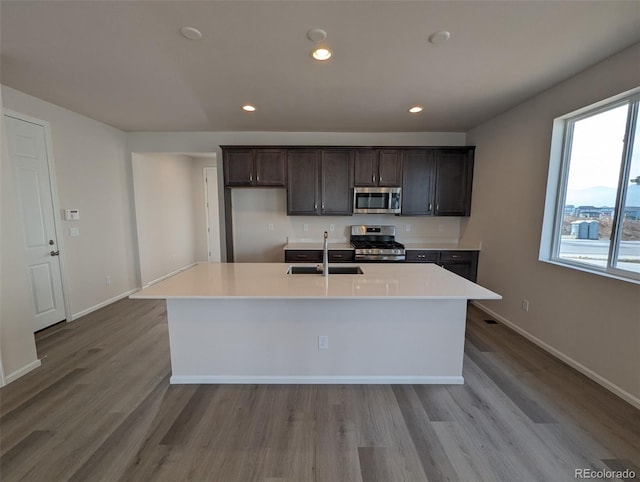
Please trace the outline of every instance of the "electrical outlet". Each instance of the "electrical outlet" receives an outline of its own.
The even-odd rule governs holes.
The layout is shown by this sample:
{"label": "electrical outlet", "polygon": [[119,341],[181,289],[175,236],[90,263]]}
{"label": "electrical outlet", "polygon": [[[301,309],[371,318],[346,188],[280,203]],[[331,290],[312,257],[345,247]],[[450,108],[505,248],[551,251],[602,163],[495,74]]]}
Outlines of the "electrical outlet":
{"label": "electrical outlet", "polygon": [[410,232],[411,230],[411,224],[405,224],[405,230],[406,232]]}
{"label": "electrical outlet", "polygon": [[303,227],[303,231],[308,232],[309,230],[309,224],[304,224]]}
{"label": "electrical outlet", "polygon": [[334,224],[330,224],[329,227],[329,231],[332,232],[336,229],[335,228]]}
{"label": "electrical outlet", "polygon": [[324,335],[320,335],[322,336],[318,336],[318,349],[321,350],[327,350],[329,347],[329,343],[328,336]]}
{"label": "electrical outlet", "polygon": [[530,304],[529,300],[525,299],[523,299],[522,302],[522,310],[528,313]]}
{"label": "electrical outlet", "polygon": [[440,232],[444,232],[446,228],[445,229],[445,225],[440,224],[438,227],[438,231]]}
{"label": "electrical outlet", "polygon": [[106,277],[105,275],[105,280],[106,286],[111,286],[112,282],[112,277],[108,275]]}
{"label": "electrical outlet", "polygon": [[79,228],[75,227],[71,227],[70,229],[69,227],[69,233],[70,237],[79,237]]}
{"label": "electrical outlet", "polygon": [[274,231],[274,225],[273,223],[269,223],[267,226],[267,231],[272,232]]}

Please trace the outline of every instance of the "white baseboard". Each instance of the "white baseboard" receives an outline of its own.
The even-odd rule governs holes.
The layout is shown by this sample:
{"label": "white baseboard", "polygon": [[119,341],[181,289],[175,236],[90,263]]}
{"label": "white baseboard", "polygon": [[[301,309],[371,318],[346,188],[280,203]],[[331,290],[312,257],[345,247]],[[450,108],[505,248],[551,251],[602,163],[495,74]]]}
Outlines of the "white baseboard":
{"label": "white baseboard", "polygon": [[530,341],[578,371],[640,410],[640,398],[637,397],[618,386],[602,376],[538,338],[522,328],[490,309],[486,307],[479,302],[473,301],[472,303],[480,309],[495,318],[503,324],[526,338]]}
{"label": "white baseboard", "polygon": [[460,385],[464,383],[464,378],[460,376],[339,376],[214,376],[207,375],[197,376],[190,376],[173,376],[169,379],[171,384],[433,384]]}
{"label": "white baseboard", "polygon": [[19,378],[31,371],[41,366],[41,361],[38,359],[26,365],[4,377],[5,386],[6,385]]}
{"label": "white baseboard", "polygon": [[134,289],[118,295],[117,296],[104,301],[89,308],[72,315],[69,321],[76,320],[76,319],[86,315],[97,310],[131,295],[132,294],[138,291],[138,289]]}
{"label": "white baseboard", "polygon": [[166,275],[162,276],[147,283],[142,286],[143,289],[166,279],[179,273],[195,266],[200,263],[196,262],[195,262],[188,265],[178,269]]}

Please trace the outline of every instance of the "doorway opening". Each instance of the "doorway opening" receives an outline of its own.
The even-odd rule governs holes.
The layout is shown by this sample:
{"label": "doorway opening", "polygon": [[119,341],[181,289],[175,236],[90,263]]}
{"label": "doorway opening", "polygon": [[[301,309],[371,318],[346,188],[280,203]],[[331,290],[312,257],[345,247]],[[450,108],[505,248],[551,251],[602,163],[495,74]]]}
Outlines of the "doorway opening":
{"label": "doorway opening", "polygon": [[142,287],[148,286],[201,262],[220,259],[221,253],[220,238],[219,185],[218,167],[215,153],[132,153],[132,162],[140,277]]}

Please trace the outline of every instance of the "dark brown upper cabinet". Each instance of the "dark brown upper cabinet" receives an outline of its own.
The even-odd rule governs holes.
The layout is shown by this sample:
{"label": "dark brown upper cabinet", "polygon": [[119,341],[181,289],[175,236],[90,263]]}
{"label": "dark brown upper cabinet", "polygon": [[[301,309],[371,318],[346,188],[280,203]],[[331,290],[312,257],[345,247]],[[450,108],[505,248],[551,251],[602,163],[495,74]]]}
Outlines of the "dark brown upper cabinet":
{"label": "dark brown upper cabinet", "polygon": [[289,149],[287,156],[288,175],[287,192],[287,215],[351,215],[353,199],[353,149]]}
{"label": "dark brown upper cabinet", "polygon": [[474,149],[470,147],[436,148],[406,149],[403,154],[402,215],[468,216],[470,215]]}
{"label": "dark brown upper cabinet", "polygon": [[350,149],[322,149],[321,172],[321,185],[320,214],[327,215],[352,215],[353,207],[353,189],[354,183],[353,179],[354,163],[353,151]]}
{"label": "dark brown upper cabinet", "polygon": [[471,209],[471,200],[474,154],[474,148],[462,148],[437,149],[435,155],[435,181],[434,216],[469,216]]}
{"label": "dark brown upper cabinet", "polygon": [[354,154],[355,158],[354,179],[355,186],[384,186],[393,187],[401,185],[401,166],[402,150],[396,149],[355,149]]}
{"label": "dark brown upper cabinet", "polygon": [[401,206],[401,215],[433,215],[433,204],[435,160],[435,155],[433,150],[425,149],[408,149],[403,152],[403,174]]}
{"label": "dark brown upper cabinet", "polygon": [[263,186],[284,187],[286,183],[286,153],[285,149],[261,148],[223,148],[224,179],[226,187],[240,187]]}
{"label": "dark brown upper cabinet", "polygon": [[318,215],[319,186],[319,175],[321,152],[319,149],[293,149],[287,151],[287,215]]}

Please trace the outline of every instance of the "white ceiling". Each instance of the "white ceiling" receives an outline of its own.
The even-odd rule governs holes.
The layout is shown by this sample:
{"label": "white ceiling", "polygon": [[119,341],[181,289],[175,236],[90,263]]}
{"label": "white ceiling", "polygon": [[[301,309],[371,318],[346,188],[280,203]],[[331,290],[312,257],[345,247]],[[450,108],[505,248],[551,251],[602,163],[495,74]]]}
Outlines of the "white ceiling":
{"label": "white ceiling", "polygon": [[[127,131],[333,131],[340,132],[465,131],[597,62],[640,41],[640,1],[308,1],[156,1],[50,1],[2,0],[0,8],[1,83]],[[323,64],[310,60],[313,43],[306,38],[308,29],[320,27],[328,32],[327,43],[334,51],[334,58]],[[204,33],[201,41],[190,41],[179,34],[182,26],[194,26]],[[440,29],[452,32],[450,41],[434,46],[426,38]],[[408,115],[408,106],[418,103],[426,108],[421,115]],[[250,115],[240,110],[243,103],[254,103],[258,110]]]}

